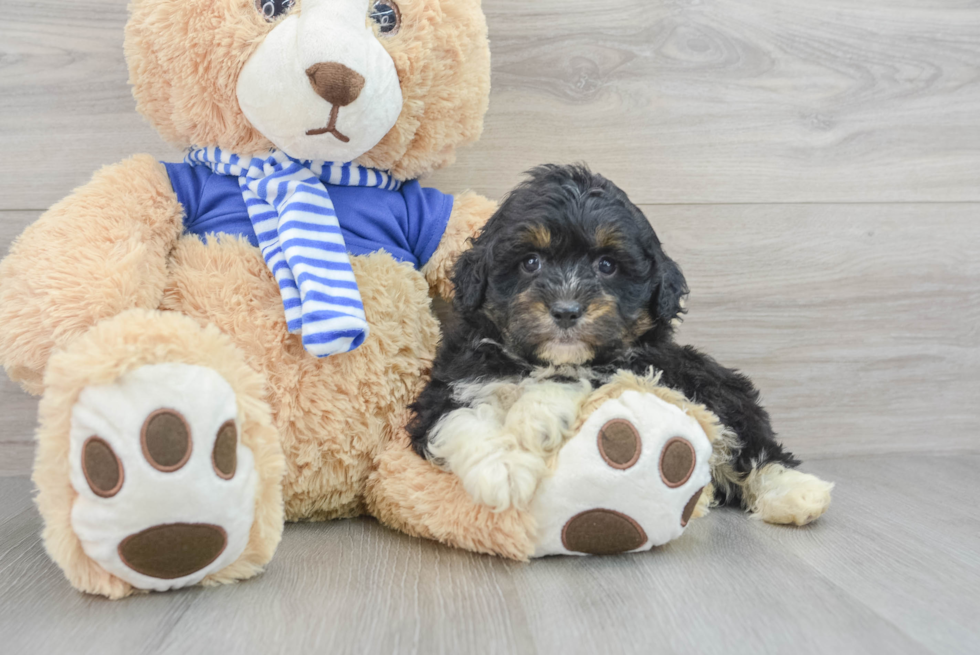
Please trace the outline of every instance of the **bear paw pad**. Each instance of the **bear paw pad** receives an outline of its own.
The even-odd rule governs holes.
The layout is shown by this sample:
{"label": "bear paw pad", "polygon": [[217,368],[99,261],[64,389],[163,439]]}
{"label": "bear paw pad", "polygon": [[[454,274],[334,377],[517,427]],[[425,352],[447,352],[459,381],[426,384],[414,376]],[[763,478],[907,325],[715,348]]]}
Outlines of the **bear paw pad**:
{"label": "bear paw pad", "polygon": [[534,500],[532,510],[539,526],[535,557],[557,554],[610,554],[646,550],[679,537],[695,511],[703,489],[710,480],[711,444],[698,422],[678,408],[651,394],[627,391],[618,398],[606,402],[587,419],[580,432],[566,443],[559,455],[554,475],[543,481]]}
{"label": "bear paw pad", "polygon": [[163,590],[192,585],[234,562],[246,549],[253,521],[257,480],[252,452],[238,439],[236,396],[226,381],[212,369],[172,363],[146,366],[131,371],[110,384],[85,387],[72,410],[69,459],[72,486],[78,494],[72,507],[71,524],[86,554],[108,572],[140,589]]}

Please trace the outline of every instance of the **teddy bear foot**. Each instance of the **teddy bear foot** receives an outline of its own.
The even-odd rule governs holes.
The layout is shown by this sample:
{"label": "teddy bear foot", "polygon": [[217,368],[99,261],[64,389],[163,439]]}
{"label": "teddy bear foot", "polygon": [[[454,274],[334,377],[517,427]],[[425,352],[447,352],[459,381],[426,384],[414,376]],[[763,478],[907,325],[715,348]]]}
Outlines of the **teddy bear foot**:
{"label": "teddy bear foot", "polygon": [[565,444],[558,456],[554,475],[542,481],[531,509],[538,525],[538,537],[534,557],[558,554],[609,554],[647,550],[666,543],[680,536],[699,503],[704,488],[710,481],[711,443],[698,422],[679,408],[651,394],[631,390],[603,403],[588,417],[580,431]]}
{"label": "teddy bear foot", "polygon": [[254,517],[257,479],[252,451],[241,443],[237,421],[238,408],[233,390],[220,374],[210,368],[180,363],[163,363],[135,368],[111,383],[84,387],[72,409],[69,454],[71,483],[78,495],[71,512],[71,525],[87,556],[106,571],[139,589],[160,591],[193,585],[239,559],[248,544]]}

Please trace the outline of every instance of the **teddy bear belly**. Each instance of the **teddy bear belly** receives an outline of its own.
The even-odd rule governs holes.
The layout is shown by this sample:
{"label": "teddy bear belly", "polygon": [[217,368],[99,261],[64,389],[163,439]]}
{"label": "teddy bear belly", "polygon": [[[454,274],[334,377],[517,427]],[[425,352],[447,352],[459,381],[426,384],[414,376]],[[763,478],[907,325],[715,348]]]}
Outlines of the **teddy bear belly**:
{"label": "teddy bear belly", "polygon": [[234,340],[252,366],[266,376],[267,394],[287,461],[284,496],[288,520],[320,520],[361,514],[364,487],[380,445],[400,426],[393,426],[422,387],[439,339],[439,325],[431,310],[429,290],[424,276],[409,264],[397,262],[384,251],[351,258],[370,327],[370,337],[353,352],[317,359],[304,350],[299,336],[287,333],[279,289],[258,250],[240,238],[220,236],[206,243],[193,236],[182,237],[173,253],[171,279],[160,308],[184,313],[200,321],[213,323]]}

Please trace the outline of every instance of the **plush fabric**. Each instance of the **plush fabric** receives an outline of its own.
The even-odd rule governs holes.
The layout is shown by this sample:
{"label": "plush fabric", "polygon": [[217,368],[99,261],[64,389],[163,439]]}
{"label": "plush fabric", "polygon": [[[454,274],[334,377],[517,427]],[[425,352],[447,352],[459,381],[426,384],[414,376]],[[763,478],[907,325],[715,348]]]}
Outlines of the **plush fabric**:
{"label": "plush fabric", "polygon": [[232,339],[251,366],[265,378],[268,402],[273,406],[284,452],[288,453],[286,477],[283,482],[287,516],[291,520],[322,520],[359,515],[364,511],[363,494],[377,451],[384,447],[388,433],[382,428],[394,413],[401,413],[416,395],[427,371],[440,336],[438,323],[430,309],[430,290],[423,277],[407,263],[399,263],[385,253],[351,257],[373,333],[356,351],[322,359],[311,357],[303,348],[298,336],[288,334],[277,288],[259,252],[242,239],[220,236],[205,243],[193,236],[180,239],[173,252],[173,275],[161,308],[188,315],[203,324],[213,324]]}
{"label": "plush fabric", "polygon": [[433,290],[444,299],[451,300],[455,294],[451,280],[452,270],[458,256],[469,248],[471,237],[477,234],[487,219],[496,209],[496,203],[474,193],[466,192],[456,198],[452,215],[455,220],[450,221],[445,230],[440,246],[423,265],[422,271]]}
{"label": "plush fabric", "polygon": [[185,159],[188,164],[205,166],[218,174],[237,178],[250,221],[260,249],[280,288],[289,332],[302,334],[304,349],[319,358],[356,349],[368,335],[369,329],[335,209],[328,190],[330,186],[345,186],[396,189],[401,184],[385,173],[356,166],[295,160],[279,150],[249,159],[213,147],[190,152]]}
{"label": "plush fabric", "polygon": [[45,389],[42,380],[51,353],[72,343],[98,322],[132,308],[158,308],[168,281],[168,260],[174,242],[182,232],[182,208],[173,194],[165,168],[149,155],[139,155],[96,172],[91,181],[48,210],[16,239],[8,256],[0,262],[0,361],[11,379],[21,383],[30,393],[39,394]]}

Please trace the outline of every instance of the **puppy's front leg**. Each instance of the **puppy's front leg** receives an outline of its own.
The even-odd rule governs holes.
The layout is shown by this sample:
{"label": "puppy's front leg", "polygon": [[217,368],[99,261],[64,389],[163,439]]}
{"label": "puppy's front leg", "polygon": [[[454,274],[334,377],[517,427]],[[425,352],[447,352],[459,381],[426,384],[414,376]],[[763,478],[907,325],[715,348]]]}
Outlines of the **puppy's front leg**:
{"label": "puppy's front leg", "polygon": [[519,385],[487,385],[478,391],[468,390],[460,394],[467,406],[446,414],[433,429],[429,437],[428,452],[461,478],[467,491],[476,501],[501,511],[513,506],[523,508],[529,504],[540,481],[548,473],[548,462],[564,442],[590,389],[587,383],[577,384],[529,380]]}
{"label": "puppy's front leg", "polygon": [[583,403],[593,389],[587,381],[569,382],[558,382],[551,380],[528,380],[521,384],[521,395],[506,414],[504,430],[519,447],[547,461],[556,453],[570,436],[569,432],[576,421]]}

